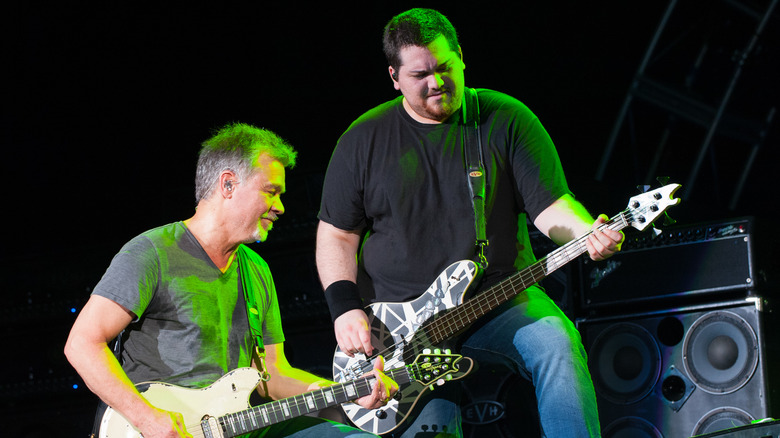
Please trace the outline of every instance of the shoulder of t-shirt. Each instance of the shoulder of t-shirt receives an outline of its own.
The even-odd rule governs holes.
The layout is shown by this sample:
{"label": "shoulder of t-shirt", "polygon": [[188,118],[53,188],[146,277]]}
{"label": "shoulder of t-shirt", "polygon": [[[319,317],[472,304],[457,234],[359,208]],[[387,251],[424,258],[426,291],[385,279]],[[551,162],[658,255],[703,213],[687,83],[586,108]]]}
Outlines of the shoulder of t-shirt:
{"label": "shoulder of t-shirt", "polygon": [[141,233],[138,237],[146,237],[154,240],[164,238],[169,238],[172,236],[187,232],[186,231],[186,228],[181,221],[177,222],[170,223],[153,228]]}
{"label": "shoulder of t-shirt", "polygon": [[238,251],[243,251],[249,262],[257,266],[262,270],[268,270],[268,265],[266,261],[255,251],[247,245],[241,244]]}
{"label": "shoulder of t-shirt", "polygon": [[186,229],[181,222],[175,222],[156,227],[145,231],[128,240],[124,247],[157,247],[162,245],[166,242],[180,238],[180,235],[186,232]]}
{"label": "shoulder of t-shirt", "polygon": [[491,108],[499,110],[504,109],[510,109],[524,111],[533,114],[528,106],[517,98],[506,93],[490,89],[482,88],[476,88],[481,108]]}
{"label": "shoulder of t-shirt", "polygon": [[402,99],[402,95],[392,100],[385,102],[370,109],[362,114],[349,125],[347,132],[353,130],[356,126],[374,123],[381,119],[383,119],[386,115],[391,114],[396,111]]}

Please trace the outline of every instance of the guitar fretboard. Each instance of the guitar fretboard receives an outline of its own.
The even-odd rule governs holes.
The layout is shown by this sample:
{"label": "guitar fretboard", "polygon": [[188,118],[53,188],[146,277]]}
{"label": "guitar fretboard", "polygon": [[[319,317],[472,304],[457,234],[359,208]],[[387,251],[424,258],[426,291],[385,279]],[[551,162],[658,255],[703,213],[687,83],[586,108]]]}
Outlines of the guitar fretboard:
{"label": "guitar fretboard", "polygon": [[[457,307],[432,320],[422,328],[434,346],[455,335],[495,308],[508,301],[526,289],[542,280],[550,274],[587,251],[586,241],[592,231],[556,249],[542,259],[473,297]],[[599,229],[609,229],[620,231],[634,221],[632,210],[626,209],[601,225]]]}
{"label": "guitar fretboard", "polygon": [[[226,438],[235,437],[277,423],[366,396],[370,394],[376,379],[372,376],[335,385],[281,400],[271,402],[242,411],[219,417],[218,422]],[[409,366],[392,370],[386,373],[400,385],[409,383],[416,371],[416,365]],[[206,423],[201,422],[205,430],[209,427]]]}

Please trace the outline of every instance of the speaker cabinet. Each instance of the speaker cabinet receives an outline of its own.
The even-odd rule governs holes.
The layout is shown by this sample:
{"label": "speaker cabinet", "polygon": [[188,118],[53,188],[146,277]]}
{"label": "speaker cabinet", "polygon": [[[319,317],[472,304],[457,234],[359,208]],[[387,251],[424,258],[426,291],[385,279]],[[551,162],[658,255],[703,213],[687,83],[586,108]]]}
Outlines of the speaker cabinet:
{"label": "speaker cabinet", "polygon": [[769,413],[765,359],[763,352],[764,336],[760,299],[746,299],[649,313],[577,320],[589,358],[589,367],[596,391],[603,434],[605,438],[628,437],[636,438],[689,437],[747,424],[756,419],[766,418]]}

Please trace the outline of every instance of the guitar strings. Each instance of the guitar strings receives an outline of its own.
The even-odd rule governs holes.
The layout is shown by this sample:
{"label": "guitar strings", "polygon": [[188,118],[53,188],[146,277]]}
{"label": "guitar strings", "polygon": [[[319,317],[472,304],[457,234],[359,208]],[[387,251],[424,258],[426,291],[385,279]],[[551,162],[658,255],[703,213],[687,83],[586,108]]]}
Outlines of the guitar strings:
{"label": "guitar strings", "polygon": [[[573,259],[587,251],[586,240],[593,232],[589,232],[566,245],[558,248],[525,270],[519,271],[500,283],[464,303],[465,309],[460,312],[449,312],[434,320],[430,325],[431,337],[434,342],[440,342],[456,333],[459,327],[467,325],[505,302],[530,286],[537,283],[553,272]],[[618,231],[627,225],[625,218],[627,211],[623,211],[602,225],[598,229],[610,228]],[[462,314],[471,315],[470,319],[463,320]],[[458,318],[457,322],[452,320]]]}
{"label": "guitar strings", "polygon": [[[341,397],[347,400],[355,399],[348,394],[347,386],[355,385],[355,394],[371,393],[373,376],[351,381],[303,394],[296,395],[283,400],[279,400],[256,406],[251,407],[245,410],[216,417],[217,426],[223,428],[223,432],[227,431],[232,434],[233,430],[228,431],[228,424],[231,419],[241,426],[242,430],[235,430],[238,434],[243,434],[306,414],[330,406],[329,401],[324,392],[328,391],[332,392],[334,401]],[[195,438],[206,438],[200,422],[192,425],[185,425],[187,431]],[[406,371],[412,374],[405,367],[389,370],[393,379],[404,378],[402,372]],[[314,407],[310,407],[306,399],[307,396],[312,396]],[[283,406],[295,408],[297,415],[291,415],[291,411]],[[265,409],[267,416],[260,414]],[[306,407],[307,411],[302,411],[301,407]],[[250,424],[249,429],[244,425]],[[256,427],[255,424],[263,424]]]}
{"label": "guitar strings", "polygon": [[[586,240],[593,232],[589,232],[566,245],[558,248],[525,270],[517,272],[504,281],[469,300],[464,303],[465,309],[460,312],[449,312],[432,321],[428,328],[434,343],[440,342],[456,333],[459,327],[469,324],[504,302],[517,295],[517,290],[523,290],[540,281],[550,274],[576,257],[587,251]],[[633,214],[628,208],[597,228],[601,230],[608,228],[618,231],[626,227],[634,218]],[[463,320],[461,314],[469,314],[470,311],[472,316],[471,320]],[[458,318],[457,324],[451,320]]]}

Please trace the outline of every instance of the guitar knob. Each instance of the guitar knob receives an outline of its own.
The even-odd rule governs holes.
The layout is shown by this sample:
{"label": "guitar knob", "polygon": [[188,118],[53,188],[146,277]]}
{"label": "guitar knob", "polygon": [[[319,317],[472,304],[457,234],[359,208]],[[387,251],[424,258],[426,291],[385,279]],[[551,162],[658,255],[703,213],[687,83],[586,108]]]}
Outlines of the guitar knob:
{"label": "guitar knob", "polygon": [[375,416],[380,419],[384,419],[387,417],[387,413],[383,410],[378,410],[375,412]]}

